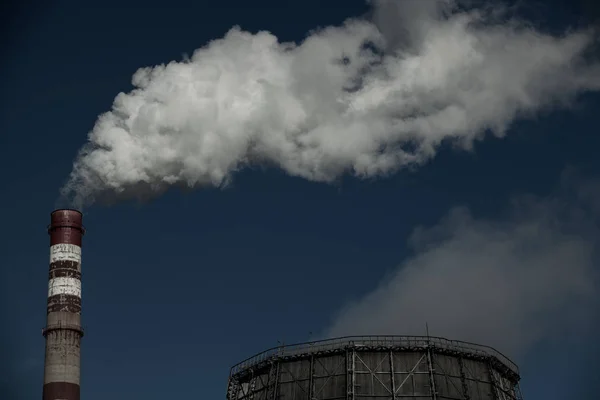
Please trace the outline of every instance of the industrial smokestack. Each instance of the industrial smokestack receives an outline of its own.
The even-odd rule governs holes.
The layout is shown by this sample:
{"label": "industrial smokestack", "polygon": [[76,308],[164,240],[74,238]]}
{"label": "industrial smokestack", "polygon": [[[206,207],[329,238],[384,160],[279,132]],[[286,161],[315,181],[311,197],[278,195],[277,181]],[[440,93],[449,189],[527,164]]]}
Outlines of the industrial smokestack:
{"label": "industrial smokestack", "polygon": [[59,209],[51,213],[51,222],[47,229],[50,236],[50,251],[49,284],[47,304],[47,324],[43,332],[46,342],[44,373],[43,400],[80,400],[80,342],[83,335],[83,330],[81,326],[81,252],[82,238],[85,232],[82,222],[82,215],[79,211],[67,209]]}

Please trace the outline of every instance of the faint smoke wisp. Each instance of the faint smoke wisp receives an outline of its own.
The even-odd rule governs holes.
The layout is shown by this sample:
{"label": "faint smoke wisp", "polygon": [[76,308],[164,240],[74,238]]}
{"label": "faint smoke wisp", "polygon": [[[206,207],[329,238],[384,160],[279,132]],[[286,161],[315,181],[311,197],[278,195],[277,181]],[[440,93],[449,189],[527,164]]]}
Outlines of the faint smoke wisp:
{"label": "faint smoke wisp", "polygon": [[466,208],[456,208],[434,227],[416,229],[411,239],[414,254],[371,291],[340,311],[324,336],[372,334],[390,335],[394,334],[423,335],[427,322],[433,335],[491,345],[521,360],[534,346],[558,340],[562,347],[591,340],[592,327],[597,326],[600,307],[600,284],[597,266],[600,235],[600,183],[595,181],[586,181],[566,172],[562,188],[549,198],[522,197],[516,200],[508,213],[494,220],[477,219]]}
{"label": "faint smoke wisp", "polygon": [[432,158],[444,140],[466,148],[487,133],[502,137],[515,118],[531,116],[549,107],[566,106],[579,93],[600,88],[600,66],[583,57],[596,38],[591,30],[574,30],[558,37],[543,33],[495,8],[461,8],[454,0],[372,1],[372,18],[348,20],[344,25],[316,30],[300,43],[281,43],[269,32],[248,33],[235,26],[223,37],[197,50],[189,60],[140,69],[133,75],[133,91],[116,95],[112,110],[100,116],[75,161],[71,174],[61,193],[79,208],[101,198],[113,199],[158,193],[171,186],[226,185],[238,170],[256,165],[280,168],[291,175],[328,183],[347,173],[361,178],[389,174],[407,166],[417,166]]}

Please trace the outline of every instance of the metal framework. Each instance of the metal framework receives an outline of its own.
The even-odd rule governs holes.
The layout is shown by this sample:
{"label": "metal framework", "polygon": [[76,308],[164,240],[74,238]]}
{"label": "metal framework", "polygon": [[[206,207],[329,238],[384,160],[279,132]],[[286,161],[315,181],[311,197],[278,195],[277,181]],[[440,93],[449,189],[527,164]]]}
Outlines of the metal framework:
{"label": "metal framework", "polygon": [[497,400],[522,400],[518,383],[520,378],[517,366],[504,355],[490,347],[436,337],[396,336],[363,336],[340,338],[273,348],[249,358],[231,368],[227,394],[227,400],[375,400],[383,399],[400,400],[416,399]]}

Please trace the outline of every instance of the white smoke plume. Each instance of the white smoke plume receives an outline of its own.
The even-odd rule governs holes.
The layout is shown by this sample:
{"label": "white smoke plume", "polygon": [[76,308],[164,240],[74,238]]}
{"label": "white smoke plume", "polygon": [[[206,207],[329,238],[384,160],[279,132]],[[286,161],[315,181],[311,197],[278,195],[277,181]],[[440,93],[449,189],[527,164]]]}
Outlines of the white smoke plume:
{"label": "white smoke plume", "polygon": [[556,339],[564,346],[583,343],[596,333],[600,308],[599,253],[600,229],[600,182],[582,180],[569,171],[565,176],[560,190],[548,198],[523,197],[516,200],[507,214],[495,220],[477,219],[466,208],[456,208],[435,227],[416,229],[411,239],[414,254],[383,279],[377,287],[340,311],[324,336],[374,334],[389,335],[393,334],[424,335],[427,322],[432,335],[487,344],[521,360],[534,346],[551,344]]}
{"label": "white smoke plume", "polygon": [[235,26],[225,36],[197,50],[190,59],[138,70],[133,77],[134,90],[117,95],[111,111],[100,116],[79,155],[61,194],[80,207],[103,197],[115,198],[153,194],[172,186],[226,185],[238,169],[254,166],[278,167],[291,175],[329,183],[348,173],[362,178],[384,175],[408,166],[417,166],[432,158],[444,140],[466,148],[487,133],[502,137],[514,119],[531,115],[550,107],[567,106],[578,93],[600,89],[600,65],[585,56],[597,37],[590,29],[574,30],[558,37],[546,34],[496,8],[465,8],[453,0],[373,1],[372,18],[348,20],[344,25],[314,31],[299,44],[281,43],[270,32],[248,33]]}

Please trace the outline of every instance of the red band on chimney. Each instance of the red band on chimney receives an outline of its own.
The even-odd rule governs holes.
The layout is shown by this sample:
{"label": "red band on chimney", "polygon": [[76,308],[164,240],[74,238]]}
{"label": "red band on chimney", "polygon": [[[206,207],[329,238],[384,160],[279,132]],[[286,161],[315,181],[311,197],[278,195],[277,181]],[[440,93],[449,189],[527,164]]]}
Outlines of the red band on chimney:
{"label": "red band on chimney", "polygon": [[70,210],[56,210],[51,215],[51,223],[48,228],[48,232],[50,236],[50,245],[61,244],[73,244],[78,246],[82,246],[82,238],[85,233],[85,230],[82,224],[82,213],[76,210]]}

